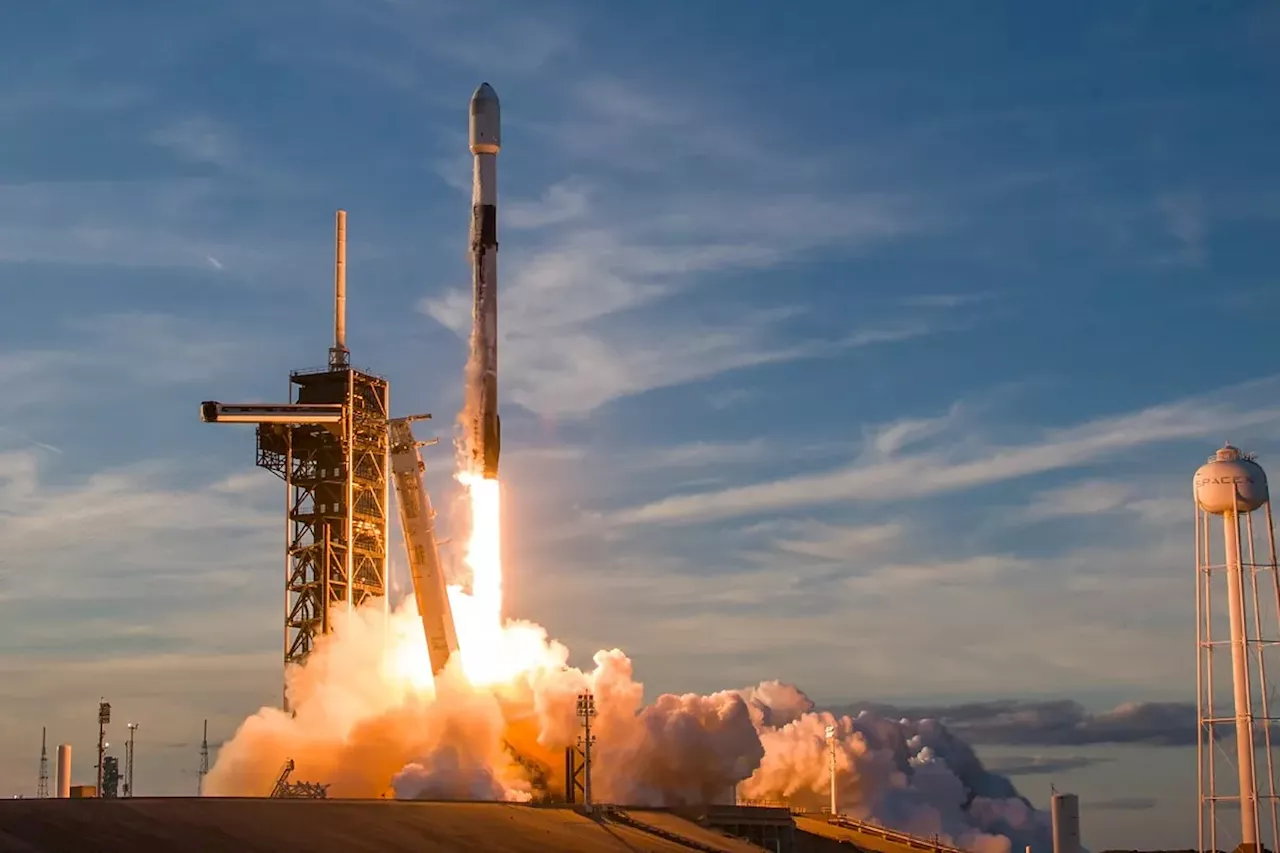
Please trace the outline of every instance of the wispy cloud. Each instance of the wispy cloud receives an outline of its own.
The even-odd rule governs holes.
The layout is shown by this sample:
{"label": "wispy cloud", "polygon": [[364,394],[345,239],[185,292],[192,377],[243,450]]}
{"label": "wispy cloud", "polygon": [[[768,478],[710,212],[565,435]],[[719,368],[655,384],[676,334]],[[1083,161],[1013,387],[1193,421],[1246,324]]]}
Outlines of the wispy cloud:
{"label": "wispy cloud", "polygon": [[[0,186],[0,262],[90,267],[167,268],[208,272],[210,256],[229,268],[243,270],[284,269],[305,253],[297,239],[276,234],[272,237],[233,234],[210,223],[210,213],[220,201],[220,189],[205,178],[173,178],[112,182],[80,181],[25,182]],[[323,234],[313,244],[323,245]]]}
{"label": "wispy cloud", "polygon": [[[899,500],[951,492],[1077,466],[1151,444],[1221,435],[1223,429],[1253,429],[1280,421],[1280,408],[1254,405],[1251,401],[1265,398],[1280,380],[1272,378],[1240,385],[1221,393],[1191,398],[1122,415],[1101,418],[1067,428],[1042,431],[1038,440],[1014,443],[985,443],[964,453],[929,451],[863,457],[832,471],[812,473],[718,491],[663,499],[619,513],[615,518],[622,523],[688,523],[838,502]],[[891,424],[885,430],[896,431],[900,426]],[[924,428],[912,422],[916,431]]]}
{"label": "wispy cloud", "polygon": [[902,300],[902,304],[909,307],[943,309],[952,309],[987,302],[996,296],[991,293],[936,293],[934,294],[923,294],[907,297]]}
{"label": "wispy cloud", "polygon": [[[786,533],[773,541],[773,547],[780,552],[848,565],[855,560],[861,560],[884,549],[898,541],[904,532],[903,526],[895,523],[855,526],[843,526],[807,521],[784,525]],[[891,565],[885,568],[890,572],[895,571]]]}
{"label": "wispy cloud", "polygon": [[63,77],[30,82],[22,86],[7,87],[0,97],[0,115],[15,119],[29,119],[32,113],[47,115],[55,111],[90,114],[116,111],[138,105],[147,99],[147,89],[139,84],[110,82],[96,84],[88,80]]}
{"label": "wispy cloud", "polygon": [[[254,10],[269,37],[268,54],[277,61],[336,67],[392,91],[422,99],[431,97],[421,84],[425,76],[445,70],[505,77],[526,77],[538,74],[575,51],[579,39],[574,20],[543,8],[535,14],[517,4],[506,4],[501,11],[484,12],[469,4],[428,4],[381,0],[354,3],[343,0],[326,0],[293,9]],[[476,26],[476,15],[483,17],[484,26]]]}
{"label": "wispy cloud", "polygon": [[767,443],[759,438],[738,442],[699,442],[676,445],[658,450],[648,455],[643,463],[646,467],[653,466],[664,468],[732,464],[755,460],[768,451]]}
{"label": "wispy cloud", "polygon": [[1204,204],[1200,196],[1195,193],[1169,193],[1159,197],[1156,202],[1157,211],[1162,218],[1168,233],[1179,245],[1179,251],[1168,260],[1190,265],[1199,265],[1204,263],[1207,253],[1208,219]]}
{"label": "wispy cloud", "polygon": [[224,125],[206,116],[188,116],[165,124],[151,135],[152,143],[170,151],[189,161],[226,168],[236,165],[240,154],[239,147],[230,130]]}
{"label": "wispy cloud", "polygon": [[517,199],[502,206],[503,226],[519,229],[535,229],[580,220],[589,210],[589,189],[571,180],[551,185],[539,200],[533,201]]}
{"label": "wispy cloud", "polygon": [[[0,454],[0,493],[5,497],[5,511],[0,516],[0,539],[6,564],[41,565],[41,571],[15,574],[8,591],[9,601],[117,599],[121,593],[117,580],[127,579],[133,596],[144,582],[150,596],[162,595],[166,585],[207,588],[240,583],[244,555],[278,545],[278,526],[266,512],[279,485],[271,476],[260,472],[251,483],[237,479],[223,484],[179,486],[181,470],[174,464],[154,461],[98,471],[77,483],[61,484],[41,474],[42,462],[31,450]],[[198,535],[189,529],[195,518],[200,520]]]}
{"label": "wispy cloud", "polygon": [[724,410],[736,407],[748,402],[758,397],[759,392],[750,388],[732,388],[714,392],[706,396],[706,403],[712,410]]}
{"label": "wispy cloud", "polygon": [[113,395],[114,383],[121,375],[128,375],[136,387],[197,382],[214,378],[235,367],[252,362],[259,346],[210,324],[166,314],[140,311],[125,311],[78,317],[64,322],[60,342],[41,348],[0,350],[0,380],[14,390],[0,399],[0,412],[11,413],[26,406],[67,400],[70,394]]}
{"label": "wispy cloud", "polygon": [[1070,485],[1066,487],[1040,493],[1027,508],[1027,518],[1042,519],[1094,515],[1113,511],[1132,498],[1132,487],[1127,483],[1105,480],[1091,480]]}
{"label": "wispy cloud", "polygon": [[1025,520],[1034,521],[1101,515],[1125,511],[1152,523],[1174,523],[1186,521],[1187,502],[1165,497],[1154,497],[1144,492],[1144,483],[1134,478],[1126,480],[1085,480],[1059,488],[1043,491],[1034,496],[1022,516]]}

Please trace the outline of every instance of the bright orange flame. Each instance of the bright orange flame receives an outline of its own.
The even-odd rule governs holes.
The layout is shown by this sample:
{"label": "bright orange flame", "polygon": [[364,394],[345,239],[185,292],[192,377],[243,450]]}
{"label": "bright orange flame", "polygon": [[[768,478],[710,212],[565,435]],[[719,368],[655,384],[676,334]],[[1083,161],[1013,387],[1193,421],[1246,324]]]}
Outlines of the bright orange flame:
{"label": "bright orange flame", "polygon": [[407,622],[403,620],[392,620],[390,625],[393,636],[385,666],[389,671],[389,683],[407,686],[408,690],[421,695],[434,696],[435,689],[430,658],[421,630],[421,622],[416,618]]}
{"label": "bright orange flame", "polygon": [[475,473],[461,472],[457,478],[468,490],[471,513],[471,527],[464,561],[471,571],[472,589],[469,595],[457,587],[450,587],[449,591],[458,637],[464,672],[472,685],[490,685],[509,680],[524,668],[526,655],[514,654],[503,629],[502,606],[502,580],[500,508],[500,487],[497,479],[486,479]]}
{"label": "bright orange flame", "polygon": [[[471,574],[470,591],[459,585],[449,585],[447,589],[459,645],[458,656],[467,681],[475,687],[492,687],[512,683],[520,674],[555,665],[542,630],[524,623],[507,623],[503,617],[503,600],[499,482],[464,470],[455,477],[467,489],[471,519],[464,560]],[[416,636],[397,636],[389,654],[389,670],[393,678],[415,693],[434,696],[434,682],[425,643]]]}

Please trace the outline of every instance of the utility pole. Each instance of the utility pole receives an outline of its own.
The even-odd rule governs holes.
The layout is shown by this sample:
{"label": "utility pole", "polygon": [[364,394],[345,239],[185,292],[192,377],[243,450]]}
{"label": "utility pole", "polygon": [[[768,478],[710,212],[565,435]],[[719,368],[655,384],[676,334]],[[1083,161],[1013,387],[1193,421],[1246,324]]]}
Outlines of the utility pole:
{"label": "utility pole", "polygon": [[201,797],[203,789],[203,781],[209,770],[209,754],[207,732],[207,718],[204,722],[203,736],[200,755],[201,759],[198,775],[198,786],[197,795]]}
{"label": "utility pole", "polygon": [[579,743],[582,748],[583,756],[583,800],[585,808],[589,811],[593,808],[591,776],[592,772],[592,746],[596,739],[591,733],[591,723],[596,714],[593,694],[589,691],[577,695],[577,715],[582,722],[584,733],[579,738]]}
{"label": "utility pole", "polygon": [[37,799],[43,799],[48,798],[49,792],[49,774],[46,742],[47,732],[47,727],[42,727],[42,741],[37,792]]}
{"label": "utility pole", "polygon": [[96,781],[97,787],[95,794],[101,798],[102,793],[104,774],[104,758],[105,750],[108,745],[105,740],[106,726],[110,721],[110,703],[100,700],[98,715],[99,729],[99,734],[97,750],[98,761],[96,767]]}
{"label": "utility pole", "polygon": [[830,815],[835,818],[838,814],[837,803],[836,772],[836,729],[834,725],[828,725],[825,730],[825,734],[828,748],[830,784]]}
{"label": "utility pole", "polygon": [[124,793],[126,797],[132,797],[135,795],[134,784],[134,765],[135,743],[135,733],[139,726],[137,723],[127,723],[127,727],[129,731],[129,737],[126,747],[126,779],[124,789]]}

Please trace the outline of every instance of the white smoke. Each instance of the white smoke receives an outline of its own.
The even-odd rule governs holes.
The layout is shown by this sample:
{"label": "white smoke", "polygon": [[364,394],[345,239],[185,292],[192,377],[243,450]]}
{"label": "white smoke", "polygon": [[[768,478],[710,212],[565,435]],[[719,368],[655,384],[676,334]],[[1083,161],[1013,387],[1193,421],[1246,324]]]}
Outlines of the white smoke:
{"label": "white smoke", "polygon": [[306,665],[287,672],[287,693],[292,714],[265,707],[249,718],[221,750],[204,786],[208,795],[267,795],[287,758],[295,761],[294,779],[329,783],[331,796],[528,801],[542,790],[564,790],[564,752],[581,734],[575,706],[579,692],[592,690],[597,710],[592,781],[596,800],[629,805],[670,806],[733,801],[734,796],[819,810],[830,798],[826,726],[835,726],[838,806],[844,814],[982,853],[1008,853],[1030,844],[1037,852],[1050,850],[1049,818],[1020,797],[1009,779],[987,772],[971,748],[934,720],[886,720],[868,712],[840,717],[818,710],[798,688],[775,681],[710,695],[662,695],[646,707],[629,659],[620,650],[598,652],[589,671],[567,667],[568,650],[529,622],[507,625],[509,644],[532,662],[510,682],[488,687],[473,687],[453,663],[433,685],[413,599],[387,618],[379,603],[336,616],[335,632],[319,639]]}

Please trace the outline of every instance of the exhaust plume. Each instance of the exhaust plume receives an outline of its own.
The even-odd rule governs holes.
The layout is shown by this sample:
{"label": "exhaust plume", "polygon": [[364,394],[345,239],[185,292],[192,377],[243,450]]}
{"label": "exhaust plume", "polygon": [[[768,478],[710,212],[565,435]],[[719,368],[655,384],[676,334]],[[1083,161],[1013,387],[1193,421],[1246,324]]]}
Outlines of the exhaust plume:
{"label": "exhaust plume", "polygon": [[[742,799],[777,802],[817,810],[829,801],[826,725],[836,726],[838,799],[842,813],[982,853],[1009,853],[1030,844],[1037,852],[1050,850],[1048,814],[1033,809],[1007,778],[988,772],[971,748],[935,720],[886,720],[866,711],[850,717],[821,711],[796,687],[775,681],[709,695],[663,695],[646,705],[630,661],[621,650],[598,651],[589,670],[568,667],[569,650],[533,623],[512,621],[501,626],[495,650],[506,665],[484,668],[484,678],[471,678],[466,661],[455,658],[434,680],[413,598],[386,616],[377,601],[348,614],[337,610],[335,631],[319,639],[305,664],[289,668],[286,679],[291,714],[265,707],[247,719],[219,753],[203,789],[213,796],[266,796],[286,758],[296,762],[295,778],[330,784],[330,796],[524,801],[564,791],[563,754],[581,732],[574,712],[578,693],[591,689],[597,706],[592,784],[598,801],[638,806],[679,806]],[[465,606],[466,594],[451,590]]]}

